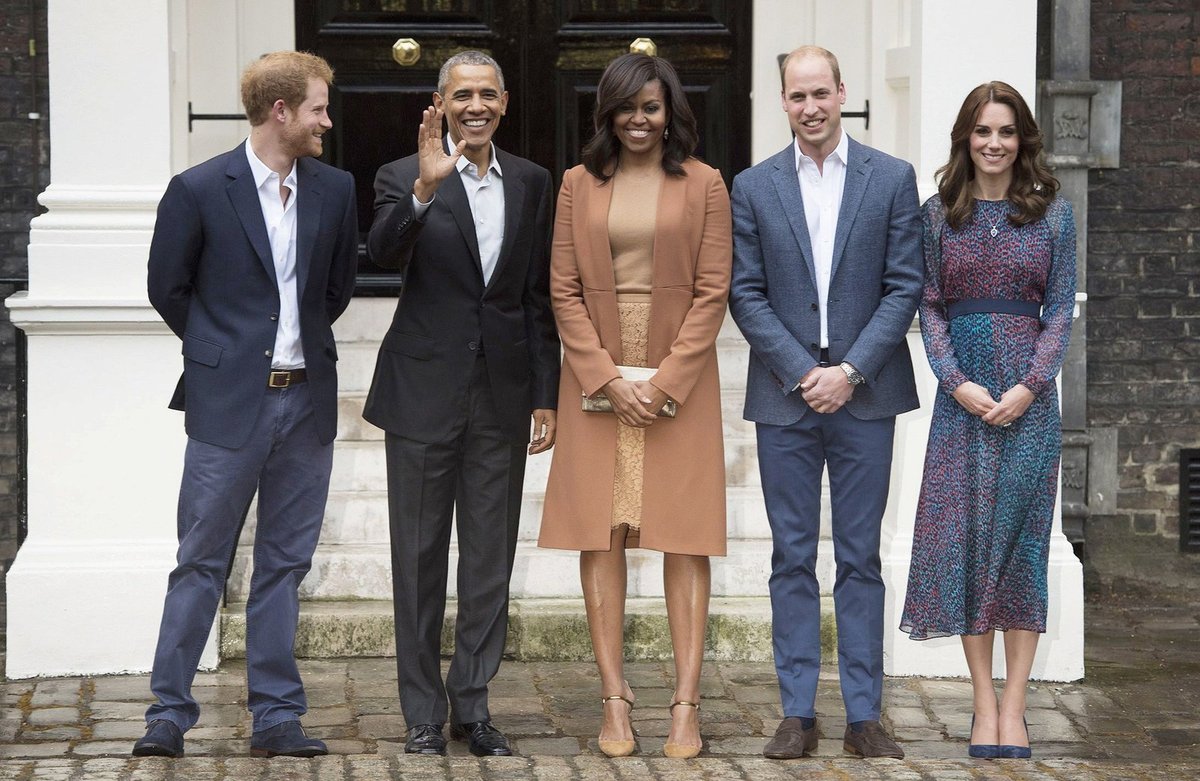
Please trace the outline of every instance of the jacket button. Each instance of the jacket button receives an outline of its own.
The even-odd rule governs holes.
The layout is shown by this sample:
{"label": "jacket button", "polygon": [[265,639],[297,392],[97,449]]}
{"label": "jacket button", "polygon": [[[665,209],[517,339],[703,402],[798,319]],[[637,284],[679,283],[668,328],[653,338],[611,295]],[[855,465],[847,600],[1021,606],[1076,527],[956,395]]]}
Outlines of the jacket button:
{"label": "jacket button", "polygon": [[819,345],[816,343],[811,343],[810,347],[814,350],[815,350],[819,349]]}
{"label": "jacket button", "polygon": [[273,312],[270,316],[270,320],[273,321],[277,321],[278,319],[278,314]]}
{"label": "jacket button", "polygon": [[478,343],[473,340],[468,343],[468,348],[473,351],[478,349]]}
{"label": "jacket button", "polygon": [[819,311],[819,307],[817,303],[812,303],[811,306],[811,310],[814,311]]}
{"label": "jacket button", "polygon": [[269,357],[268,358],[272,356],[272,351],[267,349],[264,353],[265,357]]}

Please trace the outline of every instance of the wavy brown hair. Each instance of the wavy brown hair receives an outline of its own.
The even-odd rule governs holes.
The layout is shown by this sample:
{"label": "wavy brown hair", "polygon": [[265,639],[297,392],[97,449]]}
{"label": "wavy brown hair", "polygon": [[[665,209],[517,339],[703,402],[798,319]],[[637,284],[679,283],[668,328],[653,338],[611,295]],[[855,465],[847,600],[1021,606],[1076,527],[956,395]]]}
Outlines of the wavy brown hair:
{"label": "wavy brown hair", "polygon": [[975,168],[970,156],[970,139],[982,110],[990,102],[1010,107],[1016,118],[1016,128],[1019,141],[1017,156],[1012,168],[1013,174],[1006,196],[1014,208],[1008,215],[1009,222],[1017,227],[1042,218],[1060,186],[1046,164],[1041,132],[1027,103],[1013,87],[1001,81],[990,81],[975,88],[966,96],[951,130],[951,150],[948,162],[934,173],[948,224],[956,230],[972,219],[975,204],[970,185],[975,176]]}
{"label": "wavy brown hair", "polygon": [[638,53],[626,53],[610,62],[599,81],[593,119],[595,133],[582,149],[582,161],[588,172],[605,183],[613,176],[622,145],[612,129],[612,116],[623,106],[631,102],[647,83],[657,80],[661,83],[667,110],[667,137],[663,141],[662,167],[670,175],[685,176],[682,165],[697,147],[698,139],[695,119],[675,69],[666,59]]}

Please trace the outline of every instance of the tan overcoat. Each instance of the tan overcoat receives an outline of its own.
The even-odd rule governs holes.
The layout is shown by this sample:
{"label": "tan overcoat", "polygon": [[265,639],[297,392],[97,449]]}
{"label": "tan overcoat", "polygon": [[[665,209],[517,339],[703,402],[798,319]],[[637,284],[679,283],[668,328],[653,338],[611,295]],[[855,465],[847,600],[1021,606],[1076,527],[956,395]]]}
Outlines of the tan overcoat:
{"label": "tan overcoat", "polygon": [[[728,193],[719,171],[693,159],[684,163],[685,177],[666,175],[660,188],[654,240],[648,365],[658,369],[651,382],[679,404],[677,418],[660,418],[646,430],[640,547],[696,555],[724,555],[726,548],[726,500],[720,390],[715,342],[726,312],[732,261],[731,217]],[[618,374],[622,353],[608,223],[612,189],[579,166],[567,171],[558,197],[551,265],[551,299],[564,350],[558,412],[558,427],[538,544],[543,547],[579,550],[609,550],[618,422],[614,414],[582,412],[581,395],[593,395]]]}

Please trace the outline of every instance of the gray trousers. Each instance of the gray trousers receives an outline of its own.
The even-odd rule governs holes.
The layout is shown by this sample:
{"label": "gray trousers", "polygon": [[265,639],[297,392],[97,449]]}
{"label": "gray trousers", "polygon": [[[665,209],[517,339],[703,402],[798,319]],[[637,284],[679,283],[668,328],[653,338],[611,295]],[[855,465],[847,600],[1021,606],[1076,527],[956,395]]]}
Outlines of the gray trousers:
{"label": "gray trousers", "polygon": [[[443,442],[422,443],[389,433],[385,436],[388,482],[398,679],[401,707],[408,726],[445,723],[450,708],[456,723],[490,720],[487,686],[498,670],[506,640],[509,580],[514,560],[526,457],[526,444],[513,444],[501,431],[482,355],[477,361],[452,437]],[[457,579],[458,602],[454,651],[444,684],[441,676],[440,653],[447,589],[449,540],[456,510],[459,556]]]}

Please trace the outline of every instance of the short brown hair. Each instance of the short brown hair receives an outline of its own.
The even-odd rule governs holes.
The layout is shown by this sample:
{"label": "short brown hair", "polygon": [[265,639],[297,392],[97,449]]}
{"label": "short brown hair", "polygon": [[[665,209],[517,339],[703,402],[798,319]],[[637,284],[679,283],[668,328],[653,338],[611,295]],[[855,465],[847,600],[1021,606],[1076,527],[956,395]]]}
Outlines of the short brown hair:
{"label": "short brown hair", "polygon": [[246,115],[252,126],[262,125],[269,117],[271,108],[277,100],[282,99],[289,108],[297,109],[307,96],[309,78],[321,79],[329,86],[333,81],[333,69],[325,59],[311,53],[292,51],[279,51],[265,54],[245,68],[241,80],[241,96]]}
{"label": "short brown hair", "polygon": [[792,50],[783,60],[780,66],[781,89],[786,90],[785,77],[787,66],[791,61],[810,57],[819,57],[825,59],[831,70],[833,77],[835,88],[842,85],[839,62],[834,54],[827,49],[814,45],[805,45]]}

